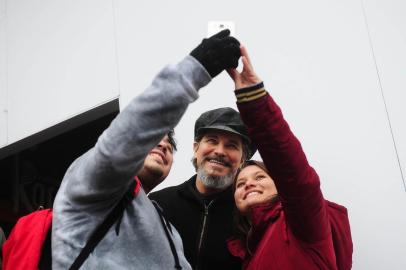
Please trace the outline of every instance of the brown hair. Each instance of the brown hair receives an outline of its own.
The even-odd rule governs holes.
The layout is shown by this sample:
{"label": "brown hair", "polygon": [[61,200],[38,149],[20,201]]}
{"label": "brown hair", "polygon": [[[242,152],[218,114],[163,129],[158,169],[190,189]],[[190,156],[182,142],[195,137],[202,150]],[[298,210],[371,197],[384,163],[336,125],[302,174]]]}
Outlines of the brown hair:
{"label": "brown hair", "polygon": [[175,135],[175,133],[173,129],[171,129],[167,134],[169,142],[171,145],[174,151],[177,151],[177,143],[174,137]]}
{"label": "brown hair", "polygon": [[235,180],[237,179],[237,177],[241,171],[243,169],[249,166],[253,165],[257,166],[267,173],[269,176],[269,172],[265,165],[262,161],[252,160],[246,160],[241,166],[238,172],[237,172]]}

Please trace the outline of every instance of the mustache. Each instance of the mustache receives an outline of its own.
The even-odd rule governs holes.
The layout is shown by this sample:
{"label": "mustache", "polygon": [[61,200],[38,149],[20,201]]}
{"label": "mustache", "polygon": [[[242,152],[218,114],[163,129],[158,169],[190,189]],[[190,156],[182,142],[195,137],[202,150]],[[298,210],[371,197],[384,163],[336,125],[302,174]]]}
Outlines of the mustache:
{"label": "mustache", "polygon": [[207,161],[214,160],[218,162],[223,163],[225,166],[230,167],[231,167],[231,163],[227,158],[220,156],[207,156],[205,157],[204,157],[203,161]]}

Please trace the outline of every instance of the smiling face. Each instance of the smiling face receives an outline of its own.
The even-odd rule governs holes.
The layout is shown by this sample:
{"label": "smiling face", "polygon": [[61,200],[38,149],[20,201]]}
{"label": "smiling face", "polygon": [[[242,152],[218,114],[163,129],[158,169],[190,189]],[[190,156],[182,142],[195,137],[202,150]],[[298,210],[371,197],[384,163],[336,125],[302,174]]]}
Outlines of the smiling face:
{"label": "smiling face", "polygon": [[249,165],[241,170],[237,177],[236,181],[234,197],[236,205],[240,213],[244,215],[248,213],[252,207],[258,205],[267,203],[273,201],[271,200],[277,196],[277,190],[274,182],[270,176],[262,169],[256,165]]}
{"label": "smiling face", "polygon": [[173,147],[171,143],[168,136],[166,135],[148,154],[145,159],[143,168],[141,170],[138,175],[142,183],[144,188],[147,192],[151,190],[156,186],[162,182],[168,175],[172,166],[173,160]]}
{"label": "smiling face", "polygon": [[197,175],[197,179],[196,184],[199,191],[204,194],[207,194],[214,190],[222,190],[231,185],[238,168],[242,161],[242,140],[240,136],[232,133],[215,130],[206,133],[199,142],[194,142],[194,158],[196,159]]}

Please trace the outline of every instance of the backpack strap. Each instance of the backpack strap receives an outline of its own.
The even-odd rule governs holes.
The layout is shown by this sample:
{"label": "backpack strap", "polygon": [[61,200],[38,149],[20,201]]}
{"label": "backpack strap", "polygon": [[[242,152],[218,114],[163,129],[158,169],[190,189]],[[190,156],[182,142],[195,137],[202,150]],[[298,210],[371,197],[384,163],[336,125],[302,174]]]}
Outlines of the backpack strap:
{"label": "backpack strap", "polygon": [[165,216],[162,209],[156,201],[152,200],[151,201],[152,203],[156,209],[161,221],[163,227],[167,238],[170,245],[171,251],[173,255],[175,263],[174,268],[178,270],[181,270],[182,268],[180,264],[179,258],[173,240],[171,236],[171,234],[173,234],[170,223]]}
{"label": "backpack strap", "polygon": [[134,197],[135,184],[139,185],[139,182],[135,181],[132,181],[131,185],[123,197],[113,209],[107,216],[104,221],[100,224],[92,234],[86,244],[69,269],[74,270],[79,269],[90,254],[106,234],[115,222],[118,221],[116,229],[116,233],[118,234],[118,230],[125,208],[130,204]]}

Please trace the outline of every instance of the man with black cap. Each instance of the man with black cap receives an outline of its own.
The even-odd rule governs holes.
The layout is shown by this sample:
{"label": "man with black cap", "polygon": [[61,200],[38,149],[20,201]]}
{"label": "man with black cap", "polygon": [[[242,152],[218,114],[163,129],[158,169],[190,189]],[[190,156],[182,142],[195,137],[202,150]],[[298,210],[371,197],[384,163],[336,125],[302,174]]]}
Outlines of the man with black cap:
{"label": "man with black cap", "polygon": [[227,251],[226,240],[232,236],[233,230],[233,216],[234,202],[232,186],[236,172],[243,161],[250,158],[255,151],[255,147],[251,144],[246,127],[243,123],[238,112],[231,108],[219,108],[203,113],[195,122],[193,147],[194,153],[192,161],[197,173],[181,185],[167,188],[151,194],[150,198],[158,202],[167,217],[179,232],[183,241],[185,255],[192,267],[199,270],[224,269],[241,269],[241,261]]}

